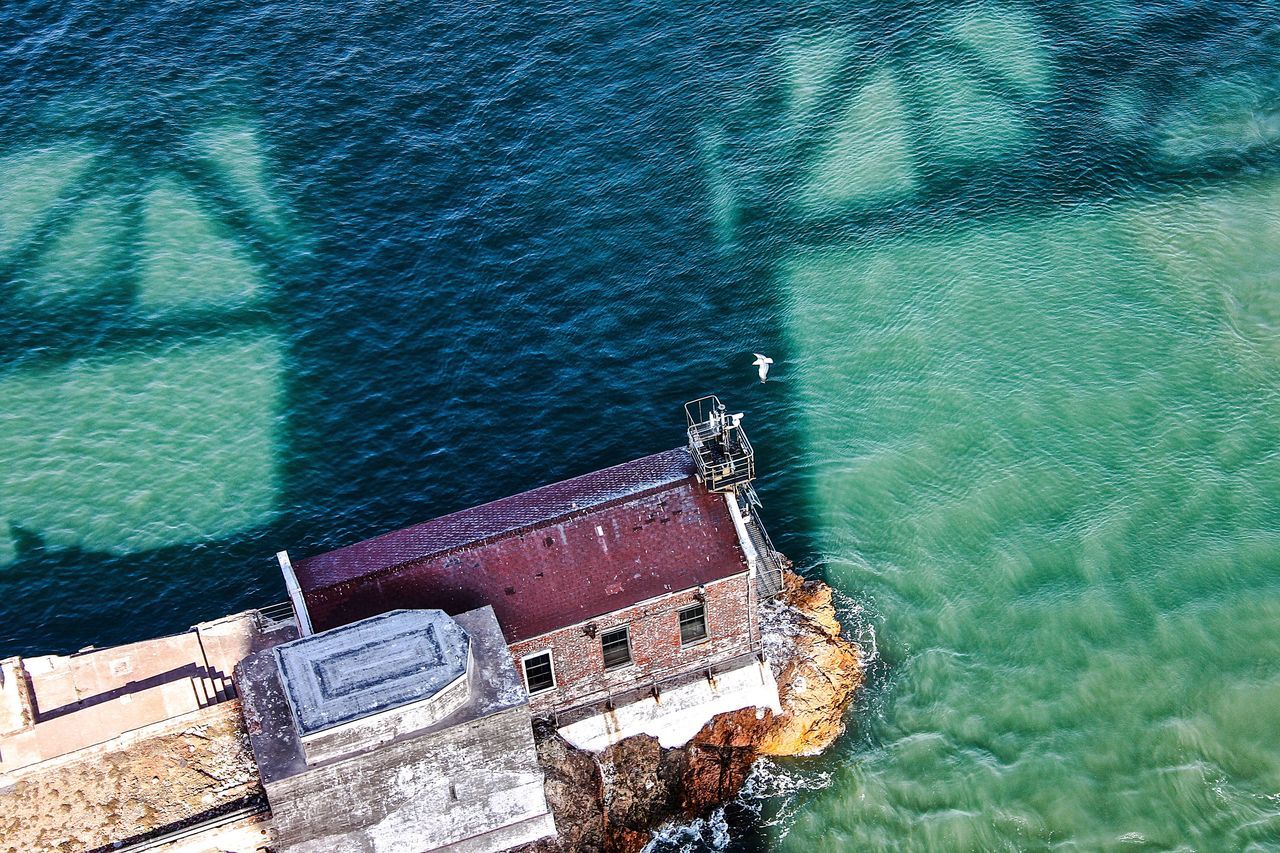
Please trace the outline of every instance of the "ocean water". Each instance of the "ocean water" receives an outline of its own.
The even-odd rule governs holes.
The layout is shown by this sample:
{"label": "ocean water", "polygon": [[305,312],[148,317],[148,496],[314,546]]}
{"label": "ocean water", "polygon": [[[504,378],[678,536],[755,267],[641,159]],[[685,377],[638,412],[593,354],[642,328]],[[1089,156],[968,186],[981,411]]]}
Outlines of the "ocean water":
{"label": "ocean water", "polygon": [[[848,626],[868,649],[869,679],[846,736],[826,757],[763,764],[744,798],[711,820],[668,833],[657,848],[818,850],[1273,849],[1280,847],[1280,11],[1275,3],[1143,2],[646,5],[623,9],[452,4],[6,4],[0,17],[0,601],[0,654],[61,652],[183,629],[195,621],[284,598],[272,553],[309,553],[682,442],[682,401],[713,391],[748,416],[771,534],[805,572],[835,585]],[[760,386],[750,365],[753,350],[774,355],[774,379]]]}

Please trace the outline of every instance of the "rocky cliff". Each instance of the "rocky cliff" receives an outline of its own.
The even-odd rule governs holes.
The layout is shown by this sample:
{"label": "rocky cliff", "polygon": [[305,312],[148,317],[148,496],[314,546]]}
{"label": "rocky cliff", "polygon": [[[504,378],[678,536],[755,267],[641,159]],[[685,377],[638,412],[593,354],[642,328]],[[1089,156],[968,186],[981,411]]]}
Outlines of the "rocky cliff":
{"label": "rocky cliff", "polygon": [[546,775],[546,791],[559,831],[558,839],[526,847],[524,853],[597,851],[623,853],[640,850],[659,826],[672,820],[696,818],[736,796],[755,761],[759,755],[796,756],[817,754],[832,744],[844,729],[844,718],[862,678],[860,649],[842,636],[829,587],[817,581],[807,582],[788,570],[783,595],[762,607],[763,645],[777,677],[782,714],[746,709],[714,717],[685,747],[663,749],[655,738],[645,735],[625,739],[597,755],[572,748],[549,724],[534,727],[539,757]]}

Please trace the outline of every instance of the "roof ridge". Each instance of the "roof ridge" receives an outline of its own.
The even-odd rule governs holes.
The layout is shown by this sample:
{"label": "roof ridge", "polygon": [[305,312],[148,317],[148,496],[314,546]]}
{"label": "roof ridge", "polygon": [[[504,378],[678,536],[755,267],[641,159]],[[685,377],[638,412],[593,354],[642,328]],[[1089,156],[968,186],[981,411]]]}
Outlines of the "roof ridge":
{"label": "roof ridge", "polygon": [[[359,577],[377,576],[389,570],[513,535],[523,530],[552,523],[580,512],[593,511],[666,488],[694,476],[693,460],[686,447],[679,447],[547,484],[447,514],[296,561],[294,565],[305,589],[320,589]],[[342,556],[353,557],[363,570],[356,574],[338,571],[337,576],[325,577],[328,564],[341,562]],[[637,473],[635,482],[610,482],[620,474],[626,475]],[[385,551],[397,551],[404,544],[411,553],[393,556]],[[421,540],[440,539],[434,547]],[[547,505],[539,505],[540,498],[551,498]]]}
{"label": "roof ridge", "polygon": [[[551,516],[498,532],[432,551],[425,551],[406,560],[373,569],[359,576],[362,579],[373,579],[389,573],[405,569],[423,562],[486,546],[510,538],[523,535],[529,531],[557,524],[580,515],[585,516],[610,509],[625,503],[669,491],[690,478],[686,477],[571,511]],[[310,586],[308,590],[319,590],[346,582],[341,579]]]}

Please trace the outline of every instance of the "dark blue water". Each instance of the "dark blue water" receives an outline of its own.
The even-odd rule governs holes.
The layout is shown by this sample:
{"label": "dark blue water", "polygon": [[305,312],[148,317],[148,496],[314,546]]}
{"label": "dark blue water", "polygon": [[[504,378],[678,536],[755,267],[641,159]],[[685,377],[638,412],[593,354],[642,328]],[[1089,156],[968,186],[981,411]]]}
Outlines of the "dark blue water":
{"label": "dark blue water", "polygon": [[[176,175],[249,261],[258,279],[255,298],[146,316],[126,297],[17,306],[5,319],[3,362],[8,376],[86,357],[120,358],[233,334],[270,335],[280,342],[279,392],[249,420],[271,421],[274,470],[231,471],[231,489],[275,475],[279,487],[260,524],[244,523],[230,535],[115,555],[111,529],[96,538],[108,548],[83,548],[73,533],[61,549],[38,540],[2,571],[5,599],[0,640],[10,652],[58,651],[137,638],[283,595],[271,554],[281,546],[305,554],[443,512],[681,443],[681,401],[714,388],[730,395],[750,389],[749,347],[769,347],[779,334],[765,280],[717,245],[698,146],[700,113],[729,69],[694,20],[672,21],[669,11],[603,14],[440,6],[427,11],[385,5],[157,5],[125,13],[6,11],[3,101],[9,153],[81,145],[96,156],[78,192],[121,194],[129,217],[142,187]],[[267,226],[190,148],[192,135],[226,128],[250,133],[265,162],[256,192],[279,212],[280,227]],[[134,224],[92,245],[93,253],[146,238]],[[193,423],[171,448],[178,455],[210,426]],[[156,477],[183,498],[210,486]],[[66,221],[76,205],[64,192],[63,206],[44,216]],[[13,267],[16,275],[35,265],[39,244]],[[218,420],[237,405],[224,398],[207,415]],[[123,511],[119,527],[146,520]],[[68,501],[94,499],[71,486]],[[209,288],[198,276],[180,287]],[[135,465],[146,479],[152,460]]]}

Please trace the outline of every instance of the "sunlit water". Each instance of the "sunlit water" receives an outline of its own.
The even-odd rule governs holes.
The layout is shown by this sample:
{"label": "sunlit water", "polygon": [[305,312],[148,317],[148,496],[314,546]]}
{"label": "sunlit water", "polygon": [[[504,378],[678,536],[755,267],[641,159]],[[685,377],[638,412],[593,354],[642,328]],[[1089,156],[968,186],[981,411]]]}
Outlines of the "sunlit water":
{"label": "sunlit water", "polygon": [[[743,801],[659,846],[793,849],[1273,849],[1280,846],[1280,241],[1280,12],[1273,4],[967,3],[690,7],[651,4],[626,13],[504,8],[268,5],[0,11],[0,99],[8,119],[0,155],[0,549],[0,653],[56,651],[139,638],[284,596],[270,555],[282,546],[303,554],[680,442],[680,402],[713,390],[749,415],[771,532],[805,570],[835,583],[848,624],[869,650],[871,674],[847,736],[823,759],[762,765]],[[751,351],[775,356],[774,381],[755,383]]]}

